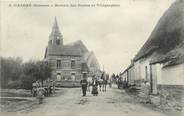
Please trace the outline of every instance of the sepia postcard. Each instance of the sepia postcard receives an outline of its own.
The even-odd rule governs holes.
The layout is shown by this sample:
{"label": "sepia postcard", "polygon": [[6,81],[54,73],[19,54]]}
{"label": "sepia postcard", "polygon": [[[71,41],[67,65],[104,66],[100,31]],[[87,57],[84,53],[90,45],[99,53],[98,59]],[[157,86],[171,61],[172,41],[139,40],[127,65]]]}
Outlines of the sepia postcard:
{"label": "sepia postcard", "polygon": [[3,116],[105,116],[184,116],[184,0],[0,0],[0,115]]}

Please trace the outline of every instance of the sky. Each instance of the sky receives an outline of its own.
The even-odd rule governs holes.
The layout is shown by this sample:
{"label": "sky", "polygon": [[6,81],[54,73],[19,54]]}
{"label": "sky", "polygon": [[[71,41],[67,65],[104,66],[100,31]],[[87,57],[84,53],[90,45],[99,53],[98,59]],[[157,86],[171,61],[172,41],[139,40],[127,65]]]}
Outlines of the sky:
{"label": "sky", "polygon": [[[118,73],[123,71],[130,63],[133,58],[146,41],[160,18],[163,14],[174,1],[175,0],[31,0],[17,0],[20,2],[16,2],[16,0],[10,0],[8,1],[2,1],[1,6],[1,18],[0,44],[1,56],[8,57],[21,57],[24,61],[33,60],[42,60],[44,57],[45,49],[48,43],[49,38],[54,21],[54,17],[57,16],[58,23],[60,30],[63,35],[65,44],[79,40],[82,40],[89,50],[94,52],[102,68],[103,64],[105,70],[109,73]],[[70,7],[9,7],[9,3],[12,5],[18,3],[25,3],[25,1],[32,4],[50,4],[48,5],[55,4],[85,4],[83,3],[90,4],[119,4],[121,7],[106,7],[108,8],[100,7],[78,7],[74,8]]]}

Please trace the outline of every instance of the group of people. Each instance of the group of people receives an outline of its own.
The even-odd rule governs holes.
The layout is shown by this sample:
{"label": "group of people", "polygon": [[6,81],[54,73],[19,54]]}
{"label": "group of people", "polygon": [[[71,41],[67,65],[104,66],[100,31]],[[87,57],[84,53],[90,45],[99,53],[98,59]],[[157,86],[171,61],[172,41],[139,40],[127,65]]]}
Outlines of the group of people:
{"label": "group of people", "polygon": [[105,78],[104,78],[103,74],[100,79],[96,79],[98,78],[94,76],[93,78],[87,78],[89,79],[84,78],[82,79],[80,83],[81,83],[82,91],[83,96],[86,96],[86,92],[89,91],[90,93],[90,88],[92,87],[91,93],[93,96],[97,96],[98,94],[98,88],[100,92],[101,91],[105,92],[106,91],[106,87],[108,83],[109,85],[110,89],[112,84],[110,80],[111,79]]}
{"label": "group of people", "polygon": [[40,104],[43,102],[44,97],[50,96],[52,93],[55,93],[55,88],[54,83],[55,82],[51,81],[44,82],[44,85],[43,82],[37,81],[33,83],[32,84],[32,91],[31,92],[33,97],[37,97],[38,100]]}
{"label": "group of people", "polygon": [[116,75],[113,73],[111,77],[113,81],[113,83],[115,83],[116,84],[118,89],[125,88],[129,87],[128,86],[127,80],[125,79],[121,79],[123,78],[119,75],[118,74]]}

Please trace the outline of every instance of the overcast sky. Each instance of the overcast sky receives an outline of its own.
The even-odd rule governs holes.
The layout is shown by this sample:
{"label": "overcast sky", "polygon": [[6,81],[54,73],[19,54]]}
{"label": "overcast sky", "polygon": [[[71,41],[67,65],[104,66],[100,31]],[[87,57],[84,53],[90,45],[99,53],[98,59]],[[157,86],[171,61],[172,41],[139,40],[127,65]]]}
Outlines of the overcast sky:
{"label": "overcast sky", "polygon": [[[117,73],[124,70],[130,63],[130,61],[135,55],[147,39],[155,26],[157,22],[162,15],[168,8],[172,4],[174,0],[113,0],[108,3],[118,3],[122,6],[115,8],[104,8],[100,7],[92,8],[65,8],[61,7],[57,8],[41,7],[22,8],[8,7],[9,2],[2,2],[1,11],[2,12],[1,17],[1,51],[2,56],[15,56],[22,57],[26,61],[32,59],[43,59],[46,46],[48,42],[48,37],[51,31],[53,24],[55,15],[57,18],[60,29],[64,37],[64,44],[78,40],[82,40],[89,50],[94,52],[102,67],[104,63],[105,70],[110,73],[114,72]],[[73,3],[79,0],[60,0],[60,2],[54,2],[54,0],[50,0],[54,3]],[[93,0],[80,0],[80,3],[91,1],[97,2]],[[45,2],[33,2],[35,3],[39,3],[46,4],[50,2]],[[98,0],[98,3],[102,2],[107,0]],[[14,1],[9,3],[15,3]]]}

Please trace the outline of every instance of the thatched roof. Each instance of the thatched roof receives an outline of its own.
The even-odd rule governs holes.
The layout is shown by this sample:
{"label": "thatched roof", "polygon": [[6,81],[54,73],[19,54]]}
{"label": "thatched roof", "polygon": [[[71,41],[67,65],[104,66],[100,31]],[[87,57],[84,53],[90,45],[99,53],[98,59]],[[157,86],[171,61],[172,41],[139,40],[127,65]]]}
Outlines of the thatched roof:
{"label": "thatched roof", "polygon": [[184,0],[177,0],[177,1],[173,3],[170,7],[164,14],[160,19],[158,23],[151,34],[147,41],[140,50],[136,56],[135,55],[134,61],[136,61],[144,57],[149,56],[153,56],[151,63],[163,62],[167,61],[172,63],[173,64],[183,63],[184,62],[183,58],[184,60]]}
{"label": "thatched roof", "polygon": [[129,69],[133,67],[134,65],[132,62],[124,71],[119,74],[122,74],[126,73]]}

